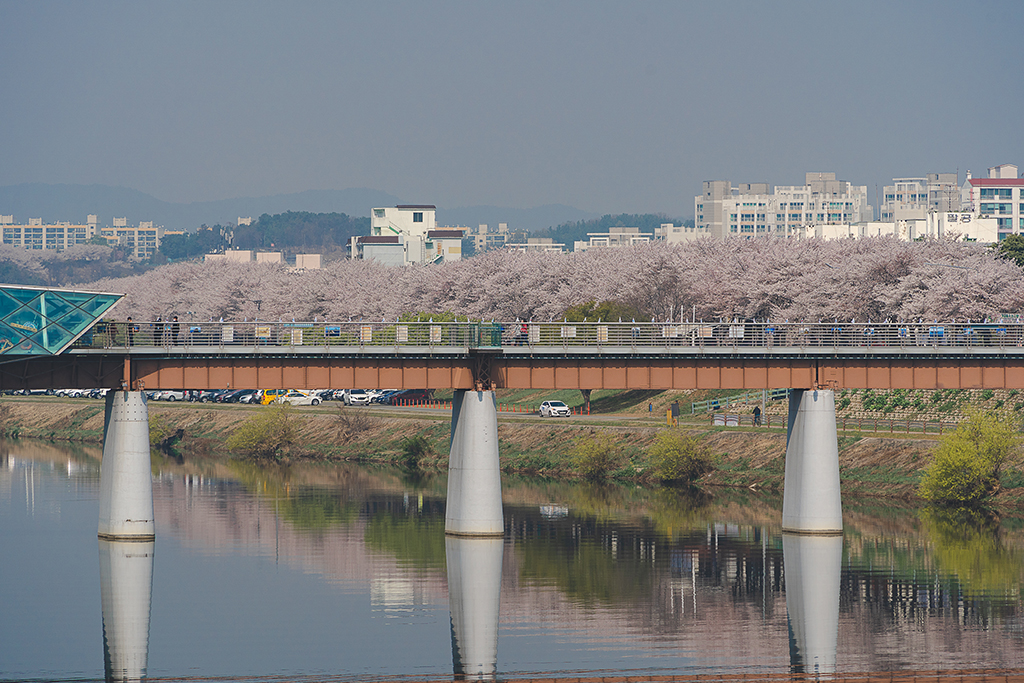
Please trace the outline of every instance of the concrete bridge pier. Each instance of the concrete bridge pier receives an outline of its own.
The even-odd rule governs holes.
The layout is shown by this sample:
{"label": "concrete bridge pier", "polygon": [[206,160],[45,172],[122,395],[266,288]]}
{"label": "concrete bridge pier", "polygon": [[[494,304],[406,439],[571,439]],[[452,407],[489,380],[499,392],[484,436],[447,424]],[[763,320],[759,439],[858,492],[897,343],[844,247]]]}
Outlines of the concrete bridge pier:
{"label": "concrete bridge pier", "polygon": [[795,673],[818,674],[834,673],[836,669],[840,589],[843,539],[840,535],[827,536],[783,533],[782,539],[786,600],[789,630],[791,670]]}
{"label": "concrete bridge pier", "polygon": [[842,517],[834,391],[819,389],[798,389],[791,392],[789,403],[782,528],[786,532],[813,534],[842,534]]}
{"label": "concrete bridge pier", "polygon": [[125,541],[152,541],[155,537],[155,529],[151,471],[147,397],[140,391],[109,391],[106,397],[103,456],[101,466],[98,536],[102,539]]}
{"label": "concrete bridge pier", "polygon": [[496,676],[498,624],[504,539],[499,537],[478,538],[447,536],[445,540],[451,626],[453,669],[456,679],[483,680],[494,680]]}
{"label": "concrete bridge pier", "polygon": [[498,448],[496,399],[493,391],[456,390],[453,395],[449,470],[446,511],[445,534],[459,536],[502,536],[504,531]]}
{"label": "concrete bridge pier", "polygon": [[143,681],[147,674],[154,552],[154,541],[111,541],[99,539],[99,549],[105,681]]}

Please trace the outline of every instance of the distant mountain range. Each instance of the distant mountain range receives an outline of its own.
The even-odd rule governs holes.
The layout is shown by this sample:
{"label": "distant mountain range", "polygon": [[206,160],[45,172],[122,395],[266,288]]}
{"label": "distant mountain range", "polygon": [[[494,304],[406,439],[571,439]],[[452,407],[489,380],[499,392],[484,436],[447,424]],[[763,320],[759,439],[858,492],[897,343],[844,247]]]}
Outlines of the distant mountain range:
{"label": "distant mountain range", "polygon": [[[338,190],[317,190],[260,197],[246,197],[204,202],[182,203],[167,202],[130,188],[101,185],[80,185],[32,183],[0,187],[0,215],[13,215],[17,223],[25,223],[31,218],[42,218],[44,223],[61,222],[84,223],[88,214],[96,214],[100,225],[110,225],[113,217],[125,217],[130,225],[149,220],[172,230],[194,230],[203,224],[234,224],[238,218],[296,211],[319,213],[339,212],[354,216],[369,216],[371,208],[401,204],[402,200],[383,191],[361,188]],[[500,222],[508,223],[510,228],[537,231],[566,222],[593,219],[595,214],[564,205],[547,205],[528,209],[519,209],[485,206],[437,208],[438,225],[474,226],[485,223],[493,226]]]}

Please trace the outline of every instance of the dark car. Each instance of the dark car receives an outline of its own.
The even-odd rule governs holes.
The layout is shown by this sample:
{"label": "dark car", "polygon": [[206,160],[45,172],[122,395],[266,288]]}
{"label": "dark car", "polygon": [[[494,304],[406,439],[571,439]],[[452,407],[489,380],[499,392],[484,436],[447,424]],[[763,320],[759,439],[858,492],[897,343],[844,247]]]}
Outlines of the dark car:
{"label": "dark car", "polygon": [[433,390],[422,390],[417,389],[413,390],[406,390],[398,392],[389,397],[388,402],[391,405],[402,405],[412,403],[422,403],[432,399]]}

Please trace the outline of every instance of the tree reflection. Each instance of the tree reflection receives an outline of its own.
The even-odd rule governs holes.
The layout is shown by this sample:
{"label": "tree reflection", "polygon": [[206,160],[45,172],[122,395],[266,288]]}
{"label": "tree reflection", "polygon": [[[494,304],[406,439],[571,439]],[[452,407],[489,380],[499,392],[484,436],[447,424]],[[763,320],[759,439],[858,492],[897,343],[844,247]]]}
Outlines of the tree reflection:
{"label": "tree reflection", "polygon": [[1001,528],[997,521],[980,512],[966,509],[953,509],[925,508],[920,514],[923,525],[933,544],[935,563],[943,574],[955,576],[960,584],[962,593],[967,597],[995,597],[1019,594],[1024,570],[1024,553],[1018,548],[1008,548],[1003,544]]}

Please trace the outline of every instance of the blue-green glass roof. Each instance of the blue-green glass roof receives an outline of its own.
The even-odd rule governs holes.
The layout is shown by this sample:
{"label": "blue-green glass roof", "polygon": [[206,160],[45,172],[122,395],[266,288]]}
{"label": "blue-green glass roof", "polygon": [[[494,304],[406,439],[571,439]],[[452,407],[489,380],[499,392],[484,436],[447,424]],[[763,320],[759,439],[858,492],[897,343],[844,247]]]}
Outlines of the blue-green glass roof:
{"label": "blue-green glass roof", "polygon": [[83,334],[124,296],[117,294],[56,289],[0,284],[0,355],[55,355],[61,353]]}

